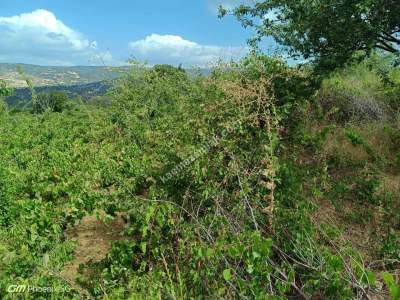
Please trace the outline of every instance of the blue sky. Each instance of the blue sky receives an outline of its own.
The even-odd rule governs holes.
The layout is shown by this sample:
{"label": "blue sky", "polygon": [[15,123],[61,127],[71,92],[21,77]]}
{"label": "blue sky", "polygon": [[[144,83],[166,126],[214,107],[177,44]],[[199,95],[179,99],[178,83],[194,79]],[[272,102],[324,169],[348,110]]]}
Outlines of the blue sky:
{"label": "blue sky", "polygon": [[227,17],[221,20],[217,16],[217,7],[221,4],[229,8],[250,0],[149,0],[145,1],[123,0],[0,0],[0,62],[27,63],[46,65],[122,65],[131,56],[141,60],[147,60],[150,64],[164,63],[202,66],[219,58],[227,59],[241,57],[247,52],[246,40],[251,36],[251,31],[243,29],[233,17]]}

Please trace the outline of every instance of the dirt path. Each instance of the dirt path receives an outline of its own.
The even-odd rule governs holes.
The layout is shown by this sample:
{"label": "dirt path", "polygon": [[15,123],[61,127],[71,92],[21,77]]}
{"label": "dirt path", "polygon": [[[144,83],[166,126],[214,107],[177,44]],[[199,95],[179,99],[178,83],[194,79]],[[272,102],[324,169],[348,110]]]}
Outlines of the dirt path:
{"label": "dirt path", "polygon": [[77,245],[74,254],[74,259],[64,267],[61,273],[63,277],[72,282],[75,282],[78,275],[79,265],[91,262],[98,262],[105,258],[111,247],[111,241],[120,240],[123,238],[119,235],[123,231],[125,223],[121,216],[116,216],[114,220],[108,225],[106,225],[95,216],[97,215],[90,215],[84,217],[78,225],[67,229],[66,233],[69,241],[76,241]]}

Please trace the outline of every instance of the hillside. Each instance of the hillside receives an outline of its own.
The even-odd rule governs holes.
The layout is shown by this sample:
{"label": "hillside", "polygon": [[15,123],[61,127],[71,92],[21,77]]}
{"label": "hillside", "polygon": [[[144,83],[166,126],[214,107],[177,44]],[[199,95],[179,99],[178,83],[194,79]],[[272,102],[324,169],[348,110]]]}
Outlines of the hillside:
{"label": "hillside", "polygon": [[[378,55],[361,64],[354,64],[329,76],[315,90],[308,68],[294,68],[281,61],[265,56],[246,57],[241,63],[218,67],[210,77],[193,77],[172,66],[131,70],[114,83],[106,105],[81,102],[56,108],[45,97],[39,109],[9,110],[3,103],[0,112],[0,260],[7,263],[0,265],[0,297],[14,300],[14,294],[4,292],[7,286],[15,284],[49,286],[58,291],[53,299],[269,299],[333,299],[390,299],[390,292],[396,300],[400,258],[400,79],[398,70]],[[40,292],[24,292],[21,299],[40,299]],[[387,69],[386,83],[379,75]],[[73,93],[84,93],[80,84]]]}
{"label": "hillside", "polygon": [[[0,63],[0,80],[3,80],[10,87],[15,88],[14,93],[10,96],[6,97],[6,100],[9,105],[14,105],[18,103],[25,103],[31,101],[31,92],[26,82],[18,72],[18,67],[22,67],[24,73],[32,82],[36,92],[39,93],[53,91],[64,91],[71,99],[80,96],[84,100],[89,100],[94,97],[99,96],[104,96],[109,88],[112,86],[112,81],[126,74],[129,68],[127,67],[103,67],[91,66],[57,67],[20,64],[12,64]],[[209,76],[211,73],[211,69],[203,68],[193,68],[191,69],[186,69],[188,76],[195,77],[198,75]]]}
{"label": "hillside", "polygon": [[43,86],[70,85],[84,84],[102,81],[108,79],[113,79],[119,77],[122,72],[126,71],[125,67],[114,68],[112,67],[85,66],[63,67],[42,66],[23,64],[10,64],[0,63],[0,78],[6,81],[9,86],[18,88],[22,87],[26,87],[26,83],[21,77],[17,70],[18,66],[23,68],[25,74],[32,79],[34,86],[38,87]]}
{"label": "hillside", "polygon": [[[400,300],[400,0],[308,0],[98,1],[23,1],[1,0],[0,31],[0,80],[0,300],[317,300]],[[123,67],[80,66],[96,60],[119,66],[124,57],[131,57]],[[44,65],[14,64],[9,62],[23,62]],[[52,64],[75,66],[53,68]],[[42,2],[35,11],[33,2]]]}
{"label": "hillside", "polygon": [[[79,96],[84,100],[88,101],[94,97],[102,96],[106,95],[107,91],[112,85],[112,81],[102,81],[84,84],[68,85],[42,86],[35,87],[36,93],[46,93],[52,91],[62,91],[66,93],[70,99],[75,98]],[[17,88],[12,95],[5,98],[7,103],[11,106],[15,105],[18,103],[25,103],[30,101],[31,97],[31,92],[29,88]]]}
{"label": "hillside", "polygon": [[[24,64],[16,64],[0,63],[0,80],[4,80],[10,87],[19,88],[26,88],[26,83],[18,72],[18,67],[22,67],[24,72],[32,81],[35,87],[50,86],[64,86],[85,84],[98,82],[118,78],[128,70],[128,67],[76,66],[71,67],[51,66],[43,66]],[[188,73],[193,75],[199,73],[206,76],[210,74],[210,69],[201,68],[197,69],[187,69]]]}

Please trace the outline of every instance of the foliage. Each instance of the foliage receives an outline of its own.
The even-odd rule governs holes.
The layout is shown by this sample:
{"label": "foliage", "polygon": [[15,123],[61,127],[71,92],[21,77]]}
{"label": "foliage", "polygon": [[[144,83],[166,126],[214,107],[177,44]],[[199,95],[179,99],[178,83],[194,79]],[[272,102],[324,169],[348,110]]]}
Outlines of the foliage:
{"label": "foliage", "polygon": [[158,76],[162,77],[181,76],[185,76],[186,72],[180,65],[178,68],[177,68],[170,65],[163,64],[161,65],[155,65],[153,68],[153,69],[157,75]]}
{"label": "foliage", "polygon": [[66,108],[68,107],[68,103],[69,101],[68,97],[66,93],[61,91],[50,91],[52,92],[45,93],[41,93],[37,95],[37,101],[33,102],[33,108],[32,106],[33,112],[37,114],[42,113],[47,110],[49,110],[53,112],[61,112]]}
{"label": "foliage", "polygon": [[35,106],[37,102],[37,94],[35,90],[33,82],[31,78],[25,74],[25,72],[22,66],[18,65],[20,66],[17,66],[17,70],[19,74],[23,79],[26,83],[31,93],[31,101],[33,106]]}
{"label": "foliage", "polygon": [[[254,5],[241,5],[230,12],[237,17],[244,27],[254,27],[257,35],[250,41],[254,44],[260,41],[262,37],[271,36],[280,44],[288,48],[290,54],[300,56],[306,59],[315,59],[318,65],[319,71],[326,72],[342,66],[351,59],[358,50],[368,54],[374,49],[378,49],[392,53],[399,53],[400,40],[399,36],[400,30],[400,17],[398,13],[400,6],[398,0],[360,0],[356,1],[342,0],[338,1],[324,0],[313,1],[269,0],[265,1],[256,1]],[[221,7],[219,16],[223,16],[229,12]]]}
{"label": "foliage", "polygon": [[[315,89],[307,69],[291,67],[279,60],[262,56],[248,56],[240,62],[218,66],[209,77],[189,77],[182,69],[164,65],[151,68],[136,63],[110,90],[107,104],[86,105],[82,103],[73,110],[56,109],[47,96],[37,95],[38,104],[43,98],[48,109],[34,115],[25,110],[2,116],[0,126],[0,262],[0,298],[44,299],[51,296],[39,293],[7,293],[7,287],[13,284],[72,288],[51,295],[52,299],[145,299],[249,298],[260,299],[313,298],[350,299],[372,293],[381,269],[367,262],[357,243],[343,242],[339,237],[347,233],[340,228],[360,223],[367,226],[377,210],[383,221],[377,220],[379,248],[374,259],[391,261],[384,269],[394,274],[398,252],[399,212],[396,208],[397,195],[393,187],[380,194],[382,177],[388,167],[395,173],[394,165],[377,163],[391,160],[397,144],[398,127],[387,124],[381,134],[388,142],[388,154],[379,150],[356,125],[342,128],[325,124],[324,115],[311,111],[321,103],[309,104]],[[84,261],[78,269],[77,282],[64,277],[65,267],[75,260],[79,246],[66,234],[83,226],[84,217],[97,214],[115,231],[111,221],[124,220],[102,259]],[[351,159],[336,149],[332,155],[326,148],[340,129],[340,146],[348,145],[349,151],[367,151],[367,157],[350,165]],[[334,217],[337,209],[342,217],[335,227],[317,219],[322,199],[336,204],[328,216]],[[360,214],[345,210],[349,202]],[[393,289],[390,279],[386,289]]]}
{"label": "foliage", "polygon": [[3,97],[5,97],[11,95],[13,91],[11,90],[13,89],[8,88],[5,82],[1,80],[0,81],[0,115],[5,112],[7,111],[7,104],[3,101]]}
{"label": "foliage", "polygon": [[0,101],[0,115],[1,115],[7,111],[8,109],[7,105],[1,98]]}
{"label": "foliage", "polygon": [[0,97],[4,97],[8,96],[12,94],[12,89],[8,88],[6,84],[7,83],[1,80],[0,81]]}
{"label": "foliage", "polygon": [[[122,257],[133,257],[122,253],[135,253],[136,260],[132,276],[136,278],[146,275],[168,287],[166,291],[159,291],[162,295],[166,292],[181,298],[194,297],[201,294],[211,296],[256,295],[260,293],[267,282],[258,279],[265,277],[270,266],[256,263],[269,257],[270,240],[259,232],[268,222],[268,213],[262,213],[263,208],[273,210],[274,151],[276,140],[277,113],[275,109],[271,81],[274,74],[262,73],[263,65],[254,60],[243,65],[230,67],[228,72],[218,72],[210,79],[197,78],[191,81],[178,70],[171,72],[160,72],[159,68],[133,73],[123,80],[115,92],[114,113],[112,118],[128,136],[132,135],[133,140],[140,145],[148,161],[153,167],[141,184],[132,190],[134,194],[146,193],[155,203],[151,206],[130,208],[130,231],[139,239],[128,244],[120,245],[108,263]],[[174,166],[190,161],[191,166],[185,164],[172,176],[168,176]],[[119,275],[113,276],[110,268],[107,274],[108,281],[121,280]],[[260,73],[254,78],[248,78],[242,74],[252,70]],[[133,262],[129,260],[121,264],[121,271]],[[236,267],[244,263],[248,267],[242,271]],[[145,294],[145,290],[139,290],[135,293]],[[119,202],[116,207],[127,205]],[[177,256],[181,257],[180,261],[175,261]],[[179,274],[187,274],[180,279]]]}
{"label": "foliage", "polygon": [[322,86],[318,94],[319,101],[322,107],[323,113],[327,115],[330,120],[340,123],[345,123],[351,121],[370,120],[368,121],[393,119],[396,115],[400,107],[399,96],[400,79],[397,67],[393,67],[393,57],[375,54],[362,63],[350,65],[343,69],[332,74],[322,82]]}
{"label": "foliage", "polygon": [[385,272],[381,274],[382,275],[386,284],[388,285],[391,295],[394,300],[396,300],[400,299],[400,286],[397,285],[394,278],[392,274]]}

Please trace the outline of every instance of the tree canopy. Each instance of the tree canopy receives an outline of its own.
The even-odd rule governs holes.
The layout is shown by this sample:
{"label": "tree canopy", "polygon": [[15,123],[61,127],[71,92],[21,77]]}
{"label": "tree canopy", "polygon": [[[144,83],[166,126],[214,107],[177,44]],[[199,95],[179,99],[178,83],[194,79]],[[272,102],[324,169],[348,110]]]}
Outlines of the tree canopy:
{"label": "tree canopy", "polygon": [[33,112],[36,113],[42,113],[47,109],[49,109],[54,112],[62,112],[66,107],[69,100],[68,96],[65,92],[61,91],[53,91],[45,93],[41,93],[37,95],[37,101],[34,101],[33,106]]}
{"label": "tree canopy", "polygon": [[257,1],[252,5],[242,5],[230,11],[220,7],[220,18],[229,13],[237,17],[244,27],[253,27],[257,34],[249,41],[254,47],[263,37],[272,36],[277,43],[287,48],[289,54],[307,59],[313,59],[322,70],[331,70],[349,61],[360,49],[364,55],[368,55],[374,48],[399,55],[400,47],[400,0],[301,0],[297,1],[289,0],[267,0],[265,1]]}

